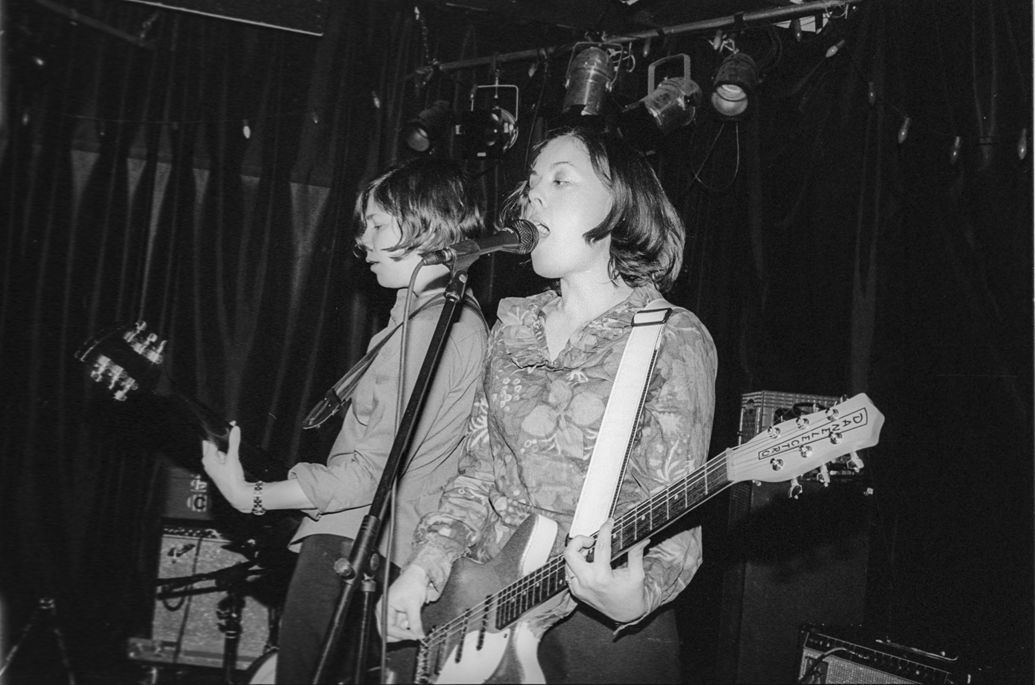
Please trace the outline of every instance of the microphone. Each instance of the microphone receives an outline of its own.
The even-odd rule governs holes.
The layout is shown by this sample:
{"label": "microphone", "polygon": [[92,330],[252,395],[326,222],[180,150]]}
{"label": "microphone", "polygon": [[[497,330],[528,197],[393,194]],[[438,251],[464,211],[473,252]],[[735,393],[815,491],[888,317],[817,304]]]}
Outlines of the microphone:
{"label": "microphone", "polygon": [[521,254],[529,254],[536,246],[539,239],[539,231],[533,223],[524,219],[517,219],[512,226],[504,227],[499,231],[491,235],[460,241],[448,247],[423,254],[422,265],[434,265],[454,262],[457,257],[474,255],[475,257],[499,251]]}

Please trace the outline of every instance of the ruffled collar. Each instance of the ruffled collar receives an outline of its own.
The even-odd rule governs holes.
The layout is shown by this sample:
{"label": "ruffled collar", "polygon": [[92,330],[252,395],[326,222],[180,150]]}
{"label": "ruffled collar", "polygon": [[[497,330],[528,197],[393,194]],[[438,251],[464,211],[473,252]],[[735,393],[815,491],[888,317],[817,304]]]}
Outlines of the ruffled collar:
{"label": "ruffled collar", "polygon": [[526,298],[510,298],[502,300],[498,308],[502,340],[509,358],[519,367],[545,367],[553,369],[566,369],[582,367],[596,354],[600,353],[600,344],[620,338],[625,334],[636,312],[650,302],[662,296],[654,286],[641,286],[633,290],[630,296],[588,323],[571,338],[555,360],[550,360],[545,331],[545,318],[548,311],[557,305],[560,295],[551,289]]}

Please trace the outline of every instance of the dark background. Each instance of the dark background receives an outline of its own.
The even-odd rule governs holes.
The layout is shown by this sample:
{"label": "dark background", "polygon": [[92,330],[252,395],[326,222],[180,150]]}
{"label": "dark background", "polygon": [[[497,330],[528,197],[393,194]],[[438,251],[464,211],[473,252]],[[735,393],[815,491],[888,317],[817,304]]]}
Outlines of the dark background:
{"label": "dark background", "polygon": [[[763,72],[749,119],[725,123],[702,105],[695,121],[650,149],[652,163],[689,228],[684,269],[670,299],[698,313],[715,337],[720,359],[712,455],[737,442],[742,394],[762,390],[824,395],[867,393],[886,418],[879,445],[864,454],[869,495],[860,565],[865,585],[844,588],[845,598],[863,598],[865,625],[906,645],[958,655],[988,682],[1029,683],[1032,678],[1032,15],[1030,2],[873,0],[811,13],[814,24],[799,37],[764,15],[781,3],[620,1],[419,3],[389,1],[258,3],[9,0],[4,7],[0,184],[0,356],[0,598],[5,646],[13,645],[40,597],[54,597],[73,668],[86,683],[119,668],[127,637],[147,634],[168,460],[191,463],[197,444],[138,403],[113,404],[72,356],[80,343],[112,323],[142,319],[168,339],[165,367],[178,386],[244,426],[245,435],[287,464],[319,456],[318,438],[297,429],[311,404],[363,351],[368,334],[383,322],[388,302],[350,251],[354,194],[379,168],[410,153],[397,139],[404,122],[438,98],[463,111],[475,85],[515,84],[520,94],[518,142],[501,159],[464,157],[483,185],[491,207],[523,176],[530,144],[559,118],[566,68],[576,42],[623,35],[631,56],[610,97],[620,106],[646,96],[646,65],[669,54],[689,54],[694,78],[707,93],[720,58],[712,44],[715,17]],[[680,605],[694,679],[710,681],[727,601],[720,590],[730,562],[729,497],[702,510],[708,562]],[[523,259],[503,255],[478,261],[473,286],[491,319],[498,298],[542,288]],[[62,682],[51,635],[45,626],[32,632],[11,671]],[[824,541],[838,538],[838,524],[819,509],[808,528]],[[450,135],[432,153],[464,159],[463,142]],[[758,553],[780,556],[781,538],[770,533]],[[232,531],[242,520],[222,510],[219,522]]]}

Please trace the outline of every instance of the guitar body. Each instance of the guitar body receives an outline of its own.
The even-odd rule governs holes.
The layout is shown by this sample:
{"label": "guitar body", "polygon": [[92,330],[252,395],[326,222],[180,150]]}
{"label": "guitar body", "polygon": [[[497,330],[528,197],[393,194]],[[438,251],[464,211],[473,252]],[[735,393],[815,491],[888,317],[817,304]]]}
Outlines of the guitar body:
{"label": "guitar body", "polygon": [[443,683],[543,683],[545,679],[537,658],[539,638],[530,621],[520,620],[500,629],[495,628],[496,605],[482,600],[542,566],[547,560],[557,533],[557,524],[544,516],[529,516],[515,532],[500,553],[490,562],[479,564],[466,559],[459,560],[454,564],[450,579],[439,600],[426,606],[422,615],[423,624],[431,635],[433,627],[459,619],[462,626],[421,645],[418,660],[416,682]]}
{"label": "guitar body", "polygon": [[[561,595],[567,587],[563,554],[548,556],[557,535],[557,525],[544,517],[534,516],[524,521],[495,559],[481,565],[465,560],[457,561],[441,599],[425,607],[422,619],[427,635],[419,643],[414,681],[419,683],[545,682],[537,657],[539,639],[548,627],[548,601]],[[611,531],[611,559],[613,563],[636,543],[659,532],[733,483],[751,480],[777,482],[791,480],[791,494],[801,487],[797,478],[818,470],[814,478],[826,484],[831,480],[827,463],[847,458],[840,467],[853,472],[863,467],[854,450],[875,445],[885,418],[863,393],[824,409],[783,422],[739,445],[729,448],[688,475],[673,482],[640,503],[616,516]]]}

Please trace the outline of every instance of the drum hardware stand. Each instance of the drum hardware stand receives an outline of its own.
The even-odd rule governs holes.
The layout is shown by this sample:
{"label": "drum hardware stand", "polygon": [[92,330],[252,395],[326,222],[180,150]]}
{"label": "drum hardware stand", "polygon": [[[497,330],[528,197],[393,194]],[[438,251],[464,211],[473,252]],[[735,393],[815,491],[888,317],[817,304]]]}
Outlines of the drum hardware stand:
{"label": "drum hardware stand", "polygon": [[[333,658],[338,652],[346,617],[357,588],[357,579],[367,579],[374,575],[372,559],[376,558],[376,547],[382,524],[388,517],[392,491],[403,469],[418,419],[447,340],[450,328],[462,309],[469,269],[479,255],[457,254],[451,263],[450,279],[445,289],[446,300],[401,421],[368,513],[364,517],[348,558],[339,558],[334,565],[335,571],[342,579],[342,588],[321,651],[311,685],[323,685],[330,682],[329,673]],[[365,604],[361,626],[368,625],[374,620],[374,601]],[[356,673],[364,673],[366,654],[362,651],[357,654]],[[357,680],[355,685],[361,685],[362,681]]]}
{"label": "drum hardware stand", "polygon": [[67,675],[69,685],[75,685],[75,681],[63,635],[57,621],[55,599],[50,597],[40,597],[32,614],[0,668],[0,678],[4,674],[29,634],[31,630],[45,620],[49,625],[58,646],[59,654]]}

